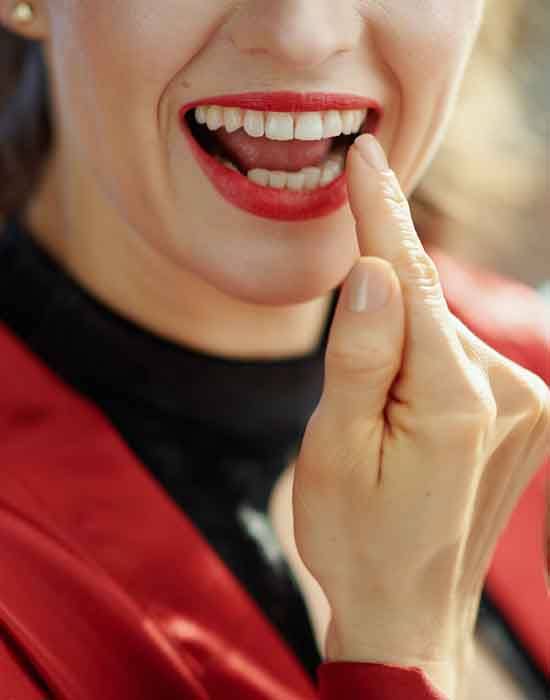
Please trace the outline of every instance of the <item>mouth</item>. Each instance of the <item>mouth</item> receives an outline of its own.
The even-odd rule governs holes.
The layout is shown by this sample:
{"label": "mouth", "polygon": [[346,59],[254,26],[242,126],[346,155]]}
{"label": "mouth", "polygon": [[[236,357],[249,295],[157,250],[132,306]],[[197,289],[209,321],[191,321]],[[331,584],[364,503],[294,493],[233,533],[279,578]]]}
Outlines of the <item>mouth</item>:
{"label": "mouth", "polygon": [[[181,127],[191,141],[192,149],[199,163],[221,194],[238,206],[254,213],[280,219],[310,218],[306,211],[311,204],[309,215],[322,213],[342,204],[346,200],[344,166],[348,150],[360,134],[377,132],[383,111],[375,101],[362,98],[321,94],[275,93],[249,93],[241,96],[237,95],[213,98],[180,109]],[[254,197],[259,198],[260,212],[253,202]],[[268,199],[276,194],[279,199]]]}

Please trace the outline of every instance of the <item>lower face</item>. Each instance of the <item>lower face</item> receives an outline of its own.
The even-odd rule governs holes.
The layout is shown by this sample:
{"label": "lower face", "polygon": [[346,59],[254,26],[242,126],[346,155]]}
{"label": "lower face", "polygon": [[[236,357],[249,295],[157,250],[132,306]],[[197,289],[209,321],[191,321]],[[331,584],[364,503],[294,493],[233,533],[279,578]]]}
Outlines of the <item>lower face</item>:
{"label": "lower face", "polygon": [[[279,305],[299,303],[325,294],[341,282],[360,253],[347,197],[345,174],[335,169],[321,181],[300,179],[301,168],[247,168],[239,157],[226,150],[216,131],[198,122],[190,105],[215,104],[215,97],[255,92],[336,93],[375,99],[384,114],[374,112],[361,126],[362,131],[375,131],[407,193],[411,192],[426,169],[444,133],[479,23],[482,0],[389,0],[365,5],[359,12],[355,2],[268,3],[262,0],[215,2],[211,0],[167,0],[159,5],[149,0],[50,0],[53,9],[49,58],[61,128],[68,136],[63,147],[72,149],[70,161],[80,168],[81,196],[93,198],[96,208],[104,208],[106,221],[114,219],[168,261],[224,293],[246,302]],[[344,157],[355,135],[332,139],[331,150],[307,165],[325,172],[326,161]],[[284,38],[291,26],[295,43],[310,48],[311,65],[305,68]],[[311,21],[326,29],[325,44],[312,40]],[[255,173],[251,178],[251,170],[268,170],[276,176]]]}

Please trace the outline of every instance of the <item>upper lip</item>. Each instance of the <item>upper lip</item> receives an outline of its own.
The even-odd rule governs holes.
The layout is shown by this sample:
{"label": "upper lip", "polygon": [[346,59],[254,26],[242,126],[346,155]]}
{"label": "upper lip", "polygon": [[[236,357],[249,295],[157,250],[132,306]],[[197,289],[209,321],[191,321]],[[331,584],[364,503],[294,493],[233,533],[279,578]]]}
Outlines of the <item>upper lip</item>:
{"label": "upper lip", "polygon": [[254,92],[206,97],[183,106],[180,111],[180,116],[199,105],[216,105],[230,107],[239,107],[252,110],[280,112],[303,112],[312,111],[364,109],[375,109],[379,120],[382,116],[383,110],[380,104],[374,99],[353,94],[323,93],[318,92],[312,93],[282,91],[280,92]]}

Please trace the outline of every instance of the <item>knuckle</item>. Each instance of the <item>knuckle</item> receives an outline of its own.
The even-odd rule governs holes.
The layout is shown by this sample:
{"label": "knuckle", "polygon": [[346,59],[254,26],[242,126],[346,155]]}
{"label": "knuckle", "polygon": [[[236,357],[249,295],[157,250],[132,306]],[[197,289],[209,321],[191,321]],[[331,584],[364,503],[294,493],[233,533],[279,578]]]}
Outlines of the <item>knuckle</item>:
{"label": "knuckle", "polygon": [[544,442],[550,446],[550,390],[546,383],[536,375],[535,376],[537,381],[533,380],[534,388],[534,417],[536,421],[536,425],[543,437]]}
{"label": "knuckle", "polygon": [[544,421],[550,421],[550,389],[544,380],[537,375],[533,374],[532,382],[533,382],[535,398],[536,408],[540,418]]}
{"label": "knuckle", "polygon": [[531,422],[535,425],[546,422],[550,420],[550,389],[544,380],[536,374],[525,368],[520,367],[516,370],[514,390],[520,398],[520,403],[524,414],[528,416]]}
{"label": "knuckle", "polygon": [[390,169],[380,173],[380,179],[383,199],[388,207],[398,216],[402,215],[410,220],[410,207],[407,199],[404,195],[395,171]]}
{"label": "knuckle", "polygon": [[417,286],[420,284],[429,291],[439,288],[440,282],[440,277],[439,272],[432,259],[412,240],[410,245],[402,248],[395,263],[395,268],[402,273],[401,278],[406,285],[413,285]]}
{"label": "knuckle", "polygon": [[510,431],[514,433],[517,439],[534,448],[541,446],[543,450],[550,450],[550,389],[544,380],[535,373],[522,366],[510,362],[505,365],[501,374],[500,390],[502,394],[504,403],[504,413],[515,419]]}
{"label": "knuckle", "polygon": [[484,424],[488,426],[493,426],[496,422],[498,414],[498,406],[492,394],[490,395],[485,395],[481,396],[478,402],[479,407],[477,415],[479,420]]}

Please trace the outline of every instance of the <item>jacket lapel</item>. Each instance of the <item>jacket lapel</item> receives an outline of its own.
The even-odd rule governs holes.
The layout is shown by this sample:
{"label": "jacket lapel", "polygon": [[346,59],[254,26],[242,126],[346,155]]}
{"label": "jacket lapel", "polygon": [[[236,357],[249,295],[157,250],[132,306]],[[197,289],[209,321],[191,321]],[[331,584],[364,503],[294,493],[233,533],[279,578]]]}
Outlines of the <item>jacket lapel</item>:
{"label": "jacket lapel", "polygon": [[[4,327],[0,324],[0,386],[0,462],[3,471],[0,499],[0,561],[8,575],[0,577],[0,618],[54,689],[64,698],[206,698],[219,683],[243,688],[241,697],[270,698],[314,697],[314,686],[275,629],[196,528],[156,484],[99,410],[67,387]],[[127,668],[135,669],[131,678],[127,677]],[[105,672],[96,674],[99,663]]]}

